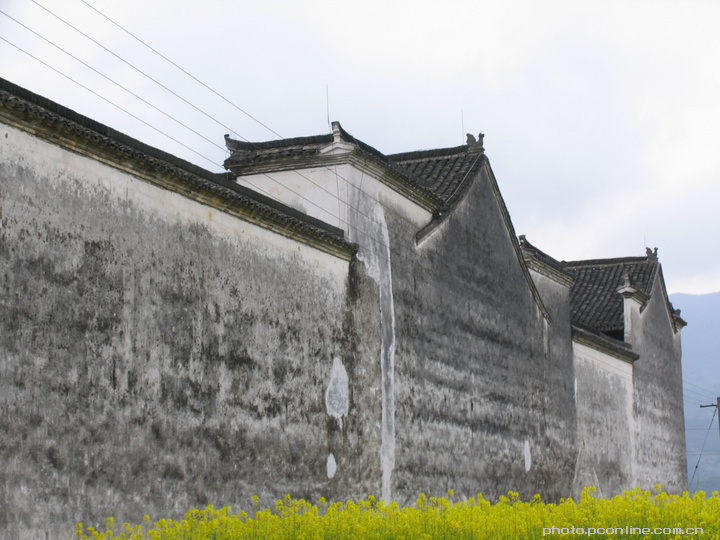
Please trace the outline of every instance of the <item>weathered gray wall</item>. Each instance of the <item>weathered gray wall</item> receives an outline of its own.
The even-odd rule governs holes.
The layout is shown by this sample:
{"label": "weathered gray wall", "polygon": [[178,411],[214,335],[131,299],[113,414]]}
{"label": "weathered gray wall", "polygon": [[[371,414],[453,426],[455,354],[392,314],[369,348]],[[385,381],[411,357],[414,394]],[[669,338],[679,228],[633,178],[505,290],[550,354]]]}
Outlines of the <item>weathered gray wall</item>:
{"label": "weathered gray wall", "polygon": [[[107,515],[136,522],[145,514],[178,517],[190,507],[207,504],[245,506],[252,494],[268,499],[289,493],[297,497],[362,497],[380,491],[379,315],[377,286],[365,274],[362,265],[350,264],[221,213],[6,126],[0,132],[0,204],[3,213],[0,234],[0,510],[0,529],[8,537],[70,535],[74,522],[102,523]],[[349,413],[341,421],[327,414],[325,396],[336,357],[343,364],[349,379]],[[326,466],[331,452],[337,463],[337,474],[329,480]]]}
{"label": "weathered gray wall", "polygon": [[[486,497],[496,497],[512,489],[526,498],[538,493],[549,499],[570,495],[574,461],[574,410],[562,407],[572,399],[572,370],[569,343],[558,345],[556,330],[548,330],[522,270],[494,193],[486,168],[447,222],[419,247],[414,247],[412,232],[403,221],[390,218],[396,341],[395,364],[395,413],[396,447],[393,493],[396,500],[407,503],[421,492],[440,494],[452,488],[459,498],[482,492]],[[569,333],[569,319],[559,323]]]}
{"label": "weathered gray wall", "polygon": [[634,407],[636,419],[636,448],[635,481],[640,486],[647,489],[658,483],[668,492],[680,493],[687,488],[686,454],[683,409],[680,334],[673,331],[667,309],[661,280],[657,278],[653,286],[652,297],[640,318],[640,330],[634,333],[633,346],[637,351],[642,351],[640,359],[634,363],[635,396]]}
{"label": "weathered gray wall", "polygon": [[[481,493],[492,499],[512,489],[526,498],[540,492],[547,501],[572,495],[593,467],[604,475],[597,483],[611,491],[627,486],[628,466],[641,484],[660,482],[673,492],[685,486],[679,336],[672,332],[659,285],[640,320],[634,390],[601,370],[590,357],[573,362],[567,287],[533,271],[530,283],[487,165],[456,210],[418,247],[414,238],[431,214],[371,177],[384,172],[376,163],[367,169],[339,168],[351,181],[341,200],[350,239],[361,246],[351,263],[222,212],[211,198],[205,205],[144,180],[2,125],[0,143],[0,463],[0,531],[10,538],[68,535],[76,521],[98,524],[108,515],[134,522],[146,515],[177,517],[190,507],[211,503],[244,507],[255,493],[267,501],[280,496],[339,499],[383,495],[408,504],[421,492],[437,495],[454,488],[457,498]],[[594,453],[584,455],[577,446],[591,439]],[[550,318],[545,319],[533,293],[536,289]],[[582,401],[576,409],[574,386],[576,374]]]}
{"label": "weathered gray wall", "polygon": [[612,497],[633,486],[634,425],[633,412],[633,370],[632,365],[591,348],[575,343],[575,372],[577,384],[578,448],[577,467],[574,485],[574,495],[578,496],[585,486],[596,486],[599,496]]}
{"label": "weathered gray wall", "polygon": [[549,453],[548,460],[554,460],[558,465],[558,473],[555,479],[555,486],[550,494],[556,497],[565,497],[572,493],[569,489],[577,463],[575,460],[577,452],[577,424],[578,416],[575,397],[575,373],[570,318],[570,287],[531,270],[530,274],[550,317],[550,321],[543,321],[545,325],[545,350],[542,380],[544,386],[542,394],[544,412],[547,418],[543,427],[544,436],[550,443],[547,449]]}

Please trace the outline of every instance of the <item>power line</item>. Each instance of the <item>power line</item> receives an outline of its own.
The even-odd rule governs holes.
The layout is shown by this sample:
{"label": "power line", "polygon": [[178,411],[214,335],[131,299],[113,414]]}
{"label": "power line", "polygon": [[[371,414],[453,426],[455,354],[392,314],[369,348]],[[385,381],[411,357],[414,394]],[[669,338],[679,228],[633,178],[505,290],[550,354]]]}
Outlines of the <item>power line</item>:
{"label": "power line", "polygon": [[[215,164],[215,162],[168,134],[135,115],[86,86],[23,49],[0,35],[0,37],[3,41],[37,61],[58,74],[66,78],[77,85],[147,126],[187,149],[211,163]],[[332,217],[337,219],[339,223],[343,223],[350,228],[350,224],[339,216],[335,216],[332,212],[322,207],[295,191],[284,185],[265,172],[263,175],[296,195],[301,199],[318,208]],[[382,247],[390,251],[390,246],[355,226],[354,230],[358,233],[368,238],[377,242]],[[280,203],[286,205],[283,201],[258,186],[252,184],[254,188]],[[382,260],[389,261],[388,257],[376,251],[375,255]],[[377,220],[373,220],[385,228],[387,227]],[[371,251],[373,251],[369,246],[365,246]]]}
{"label": "power line", "polygon": [[711,399],[717,395],[712,393],[695,390],[689,387],[683,387],[683,395],[694,399],[698,399],[702,401],[707,401],[705,400]]}
{"label": "power line", "polygon": [[249,113],[238,106],[190,73],[161,53],[132,33],[93,6],[85,0],[80,0],[85,4],[114,25],[152,51],[204,87],[233,107],[281,139],[285,138]]}
{"label": "power line", "polygon": [[720,392],[706,388],[700,386],[689,381],[685,380],[682,383],[691,386],[695,388],[712,396],[717,396]]}
{"label": "power line", "polygon": [[1,10],[1,13],[12,20],[19,25],[38,37],[64,53],[107,80],[130,94],[162,114],[190,131],[221,150],[227,150],[206,137],[194,129],[164,111],[140,96],[85,62],[74,55],[38,33],[13,17]]}
{"label": "power line", "polygon": [[701,401],[705,401],[716,395],[713,393],[695,390],[693,388],[683,387],[683,395],[693,399],[698,399]]}
{"label": "power line", "polygon": [[[50,14],[62,22],[123,62],[183,101],[220,125],[238,136],[250,144],[254,144],[235,132],[232,128],[224,124],[201,109],[188,101],[152,77],[83,32],[35,0],[31,0],[37,5]],[[114,81],[45,38],[41,36],[18,21],[3,12],[5,15],[51,44],[77,60],[97,73],[119,86],[165,115],[197,134],[221,150],[226,150],[221,147],[196,131],[182,123],[129,90]],[[137,117],[128,111],[114,104],[113,104],[128,114],[171,139],[211,163],[217,165],[214,161],[210,159]],[[302,199],[319,208],[324,212],[349,226],[349,223],[313,202],[294,191],[284,186]],[[319,184],[311,180],[295,169],[295,172],[305,179],[341,202],[339,196],[334,194]],[[358,208],[355,208],[348,204],[348,205],[359,213],[366,216],[369,220],[377,222],[382,228],[387,226],[362,211]],[[103,97],[73,79],[69,79],[101,98]],[[36,59],[60,74],[65,75],[48,64]],[[349,181],[336,173],[336,177],[339,176],[349,185],[351,185]],[[264,175],[281,185],[278,181],[266,174]],[[282,202],[274,196],[273,199]],[[103,98],[107,102],[112,103],[105,98]]]}
{"label": "power line", "polygon": [[[266,173],[263,173],[263,175],[289,191],[318,208],[322,211],[337,219],[339,223],[344,223],[349,229],[350,224],[339,216],[335,216],[332,212],[307,199],[295,191],[291,189]],[[359,228],[355,226],[354,231],[370,239],[378,242],[379,246],[385,248],[388,254],[390,253],[390,246],[381,241],[375,236],[371,236],[367,233]],[[261,192],[284,205],[285,203],[264,189],[245,178],[245,181],[258,191]],[[375,255],[384,261],[389,263],[389,255],[386,256],[378,251],[374,251]],[[382,226],[387,226],[376,220],[374,220]],[[362,246],[368,248],[372,253],[373,251],[369,246]]]}
{"label": "power line", "polygon": [[[258,119],[251,115],[241,108],[203,82],[199,79],[158,51],[141,39],[108,16],[84,0],[80,0],[85,4],[115,26],[130,36],[165,60],[198,83],[229,104],[233,107],[238,110],[281,139],[284,139],[284,137]],[[336,195],[331,192],[324,187],[314,182],[301,173],[296,169],[292,172],[294,172],[302,177],[309,182],[336,198],[341,202],[339,198],[339,187],[338,190],[338,194]],[[354,185],[342,176],[338,174],[336,168],[334,172],[327,166],[323,167],[336,176],[336,182],[338,178],[344,181],[347,185],[355,187]],[[372,221],[376,221],[382,227],[386,227],[386,225],[376,220],[371,216],[360,211],[359,208],[355,208],[348,204],[348,206],[352,208]],[[246,142],[250,144],[255,144],[240,135],[229,127],[214,119],[217,122],[224,127],[237,135]],[[358,190],[376,203],[382,205],[380,201],[368,193],[361,190]],[[414,227],[415,225],[399,213],[390,209],[392,211],[405,222]],[[466,175],[455,190],[456,192],[465,181],[467,175],[472,168],[472,165],[471,167]],[[35,0],[31,0],[36,4],[41,5]],[[102,47],[113,54],[108,48]],[[47,8],[42,8],[51,13]],[[96,44],[103,46],[93,40]],[[473,165],[477,162],[477,157]],[[88,35],[87,38],[92,40]],[[115,55],[116,57],[120,58],[119,56]],[[154,82],[158,83],[151,78]],[[363,151],[358,147],[361,152]],[[136,69],[134,66],[130,66]],[[142,71],[138,70],[139,71],[144,74]]]}
{"label": "power line", "polygon": [[[692,477],[688,485],[689,487],[692,486],[692,482],[697,472],[700,461],[702,457],[709,433],[714,421],[718,408],[716,407],[715,409],[703,443]],[[696,486],[697,488],[697,483]]]}
{"label": "power line", "polygon": [[714,395],[716,392],[715,390],[703,387],[696,384],[684,378],[683,383],[684,384],[693,387],[698,390],[705,392],[710,393]]}
{"label": "power line", "polygon": [[[40,59],[3,37],[0,35],[0,39],[62,76],[113,106],[117,108],[161,134],[165,136],[201,157],[209,162],[214,163],[211,159],[196,151],[159,129],[106,98]],[[300,194],[289,188],[267,174],[263,175],[267,177],[295,194],[300,198],[313,205],[333,217],[336,217],[340,223],[344,223],[349,226],[349,223],[338,216],[334,216],[332,212],[321,207],[316,203],[306,198]],[[390,253],[390,246],[385,244],[377,238],[371,236],[362,230],[356,227],[355,231],[373,240],[377,241],[380,246],[386,248]],[[257,190],[262,192],[274,200],[284,205],[285,203],[265,190],[253,185]],[[375,252],[376,256],[386,261],[389,261],[388,257],[379,252]],[[365,246],[372,251],[371,246]]]}
{"label": "power line", "polygon": [[[240,135],[234,130],[187,100],[143,71],[136,67],[134,65],[94,39],[52,11],[35,0],[31,1],[51,15],[124,63],[156,84],[192,107],[204,115],[250,144],[256,144],[249,141]],[[279,136],[279,134],[228,100],[185,70],[176,65],[176,64],[125,29],[120,25],[108,17],[92,6],[84,2],[92,9],[97,12],[116,26],[120,28],[167,61],[201,84],[220,97],[264,127]],[[341,202],[339,194],[334,194],[321,185],[313,181],[296,169],[292,171],[297,174],[309,182],[327,193],[332,197],[336,198]],[[338,222],[345,223],[349,228],[349,223],[338,216],[334,216],[333,213],[319,206],[296,192],[290,190],[306,201],[320,208],[324,212],[338,219]],[[387,225],[383,223],[348,203],[344,203],[349,207],[368,218],[371,221],[378,223],[382,228],[387,229]],[[357,187],[335,171],[336,179],[342,179],[348,186]],[[370,199],[385,208],[385,207],[379,200],[368,193],[360,191]],[[409,224],[414,227],[415,225],[398,212],[391,209],[396,215]],[[214,164],[216,163],[181,143],[180,144],[184,147],[189,149]],[[368,235],[356,228],[357,231],[377,241],[378,239]],[[323,167],[332,173],[329,166]],[[281,184],[271,177],[266,174],[271,179],[281,185]],[[364,153],[361,148],[359,152]],[[288,189],[287,186],[282,186]],[[207,140],[203,135],[202,137]],[[279,200],[275,197],[272,198]],[[173,140],[178,141],[170,137]]]}
{"label": "power line", "polygon": [[708,400],[710,398],[707,396],[695,395],[691,395],[686,393],[685,392],[683,397],[684,402],[694,404],[699,404]]}
{"label": "power line", "polygon": [[[0,36],[1,39],[15,48],[34,59],[45,66],[91,93],[117,108],[137,120],[173,141],[191,151],[200,157],[214,164],[216,163],[209,158],[186,145],[180,141],[159,129],[130,112],[118,105],[81,83],[28,52],[12,42]],[[349,223],[341,218],[340,215],[336,216],[330,211],[322,207],[293,190],[282,184],[277,180],[268,174],[263,175],[297,195],[301,199],[311,204],[332,217],[338,219],[338,222],[343,223],[349,227]],[[53,43],[39,35],[21,23],[0,10],[0,13],[2,13],[54,46],[71,56],[75,57],[66,51],[57,46]],[[285,205],[283,201],[258,186],[253,185],[257,190],[262,192],[273,199]],[[378,241],[378,239],[369,235],[365,232],[356,227],[355,231],[374,240]],[[378,252],[376,255],[382,259],[387,260],[387,258]],[[97,72],[98,71],[76,58],[80,62]],[[385,225],[375,219],[381,226]],[[384,242],[378,242],[382,247]],[[389,246],[384,246],[389,251]],[[104,76],[103,74],[98,72],[99,74]],[[369,215],[368,219],[372,219]],[[134,94],[128,90],[131,94],[136,95]],[[142,100],[138,95],[137,97]]]}
{"label": "power line", "polygon": [[146,73],[129,62],[85,33],[74,26],[35,0],[30,0],[35,4],[60,21],[82,35],[86,38],[136,71],[164,89],[208,118],[212,120],[222,127],[239,136],[234,130],[198,107]]}
{"label": "power line", "polygon": [[39,62],[55,72],[88,91],[94,95],[144,124],[154,130],[163,135],[192,152],[215,165],[215,162],[166,133],[118,105],[96,92],[45,62],[5,38],[0,36],[1,39],[15,48]]}
{"label": "power line", "polygon": [[[231,128],[193,104],[175,92],[129,62],[115,53],[107,47],[103,45],[73,25],[68,22],[58,15],[35,0],[30,0],[51,15],[80,34],[120,60],[127,65],[175,96],[218,124],[236,135],[250,144],[254,144],[238,134]],[[335,198],[339,198],[339,194],[335,195],[321,185],[314,182],[295,169],[294,172]],[[372,221],[375,221],[383,227],[387,227],[385,225],[359,210],[359,208],[352,208]],[[349,185],[353,185],[348,180],[339,175],[338,176]],[[379,201],[368,194],[365,194],[372,199],[381,204]],[[344,221],[337,215],[337,219],[341,222]],[[262,126],[267,127],[265,125],[258,121]],[[306,200],[312,204],[315,205],[312,201]],[[333,215],[330,211],[326,213]],[[112,21],[115,25],[120,26],[116,23]],[[140,41],[145,45],[145,42]],[[403,217],[406,221],[410,222]],[[348,204],[351,208],[353,207]],[[106,15],[105,17],[109,19]],[[193,152],[197,154],[194,150]],[[345,223],[349,225],[346,221]]]}

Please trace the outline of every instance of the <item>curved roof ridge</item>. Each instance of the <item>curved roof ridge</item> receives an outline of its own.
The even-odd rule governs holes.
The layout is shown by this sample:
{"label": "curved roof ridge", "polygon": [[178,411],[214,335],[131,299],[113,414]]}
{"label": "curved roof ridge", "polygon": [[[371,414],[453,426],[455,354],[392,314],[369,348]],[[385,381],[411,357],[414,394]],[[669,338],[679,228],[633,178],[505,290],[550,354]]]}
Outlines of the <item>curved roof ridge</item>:
{"label": "curved roof ridge", "polygon": [[361,151],[371,154],[387,164],[389,163],[388,157],[383,153],[370,145],[356,138],[341,126],[339,122],[333,122],[337,123],[341,137],[345,141],[355,144]]}
{"label": "curved roof ridge", "polygon": [[327,134],[279,139],[261,142],[257,142],[243,141],[232,138],[229,134],[224,135],[228,150],[261,150],[287,147],[292,146],[315,144],[324,144],[332,142],[332,134]]}
{"label": "curved roof ridge", "polygon": [[462,145],[460,146],[436,149],[422,150],[418,150],[388,155],[387,157],[391,162],[403,161],[407,161],[419,159],[426,159],[438,157],[444,157],[454,155],[462,155],[468,153],[469,150],[467,145]]}
{"label": "curved roof ridge", "polygon": [[562,264],[570,266],[595,266],[612,265],[634,263],[653,262],[657,262],[657,260],[651,259],[646,256],[631,256],[627,257],[605,258],[569,261],[562,261]]}

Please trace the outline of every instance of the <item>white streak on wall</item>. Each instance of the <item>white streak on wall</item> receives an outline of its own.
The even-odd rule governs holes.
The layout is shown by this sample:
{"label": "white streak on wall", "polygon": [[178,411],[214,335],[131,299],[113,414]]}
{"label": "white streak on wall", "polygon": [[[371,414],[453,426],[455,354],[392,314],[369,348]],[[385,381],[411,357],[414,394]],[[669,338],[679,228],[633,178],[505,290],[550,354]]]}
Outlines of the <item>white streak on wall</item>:
{"label": "white streak on wall", "polygon": [[342,426],[342,417],[347,416],[349,408],[349,396],[348,375],[340,359],[336,357],[333,361],[330,380],[325,395],[326,409],[328,414],[337,418]]}
{"label": "white streak on wall", "polygon": [[[389,247],[387,247],[387,263],[381,266],[381,278],[380,283],[382,335],[381,365],[382,371],[382,395],[383,401],[381,461],[383,478],[382,485],[382,498],[386,501],[391,501],[391,473],[394,468],[395,446],[394,413],[394,357],[395,345],[394,322],[394,305],[392,293],[392,282]],[[386,227],[384,233],[386,246],[390,246]]]}
{"label": "white streak on wall", "polygon": [[382,476],[382,499],[389,502],[392,496],[391,487],[392,472],[394,468],[395,446],[394,411],[394,360],[395,344],[394,321],[394,304],[393,300],[390,243],[383,205],[379,203],[380,195],[374,182],[366,181],[362,192],[357,189],[348,188],[348,200],[349,210],[348,229],[350,240],[358,243],[360,247],[358,257],[365,265],[368,273],[379,285],[380,293],[381,328],[382,332],[380,357],[381,367],[382,404],[381,447],[380,453]]}
{"label": "white streak on wall", "polygon": [[525,471],[529,473],[532,463],[530,445],[528,440],[525,440],[523,449],[524,461]]}
{"label": "white streak on wall", "polygon": [[[301,175],[294,171],[276,171],[270,177],[260,174],[237,178],[238,183],[271,195],[292,207],[344,229],[349,240],[359,245],[358,260],[363,262],[369,275],[379,285],[382,339],[380,356],[382,404],[381,441],[382,499],[391,501],[391,476],[394,465],[394,353],[395,349],[394,314],[389,238],[384,205],[401,212],[419,228],[428,223],[432,217],[430,213],[382,183],[372,175],[346,163],[345,165],[305,169]],[[355,151],[355,146],[345,143],[333,143],[323,153],[341,154]]]}
{"label": "white streak on wall", "polygon": [[625,411],[630,433],[631,433],[630,442],[630,478],[633,486],[639,485],[636,468],[637,458],[636,439],[635,435],[636,431],[636,425],[634,409],[634,400],[635,386],[634,383],[629,386],[629,398],[626,403],[626,411]]}
{"label": "white streak on wall", "polygon": [[330,479],[334,478],[337,470],[337,464],[333,454],[329,453],[327,460],[327,477]]}

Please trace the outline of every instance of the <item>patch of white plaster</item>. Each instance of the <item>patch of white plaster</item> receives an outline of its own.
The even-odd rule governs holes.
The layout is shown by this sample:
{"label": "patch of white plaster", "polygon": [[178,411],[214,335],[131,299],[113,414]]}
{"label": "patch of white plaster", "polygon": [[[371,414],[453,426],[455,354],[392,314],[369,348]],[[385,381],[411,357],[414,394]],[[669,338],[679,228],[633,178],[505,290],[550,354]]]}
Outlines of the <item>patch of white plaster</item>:
{"label": "patch of white plaster", "polygon": [[347,416],[349,408],[349,394],[348,375],[340,359],[336,357],[333,359],[333,363],[330,380],[325,395],[326,409],[328,414],[337,418],[342,424],[342,417]]}
{"label": "patch of white plaster", "polygon": [[525,440],[523,449],[525,472],[529,472],[532,464],[531,455],[530,445],[528,440]]}
{"label": "patch of white plaster", "polygon": [[327,475],[329,479],[333,479],[337,471],[337,464],[333,454],[329,453],[327,460]]}
{"label": "patch of white plaster", "polygon": [[348,231],[350,240],[360,244],[358,259],[364,263],[369,276],[378,284],[380,290],[381,340],[380,362],[381,368],[382,412],[381,445],[380,454],[382,476],[382,500],[391,501],[391,479],[395,461],[394,392],[394,361],[395,343],[394,320],[394,305],[392,283],[390,240],[384,209],[378,189],[377,182],[366,182],[364,189],[348,187],[348,205],[354,210],[348,214]]}
{"label": "patch of white plaster", "polygon": [[574,400],[576,404],[577,402],[577,378],[575,378],[574,381]]}

